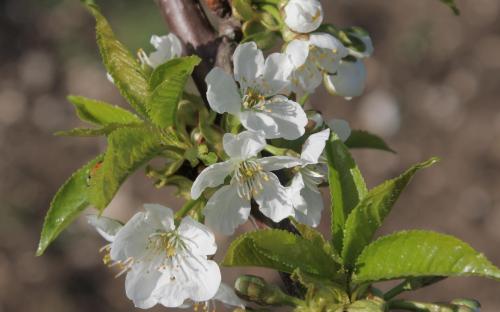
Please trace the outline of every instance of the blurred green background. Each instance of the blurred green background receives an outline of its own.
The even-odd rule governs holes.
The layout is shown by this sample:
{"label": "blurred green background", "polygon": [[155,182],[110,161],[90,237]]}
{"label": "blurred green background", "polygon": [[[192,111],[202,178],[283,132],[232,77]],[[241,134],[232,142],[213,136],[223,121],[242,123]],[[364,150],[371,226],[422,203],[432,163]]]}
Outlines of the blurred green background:
{"label": "blurred green background", "polygon": [[[312,105],[323,112],[327,118],[346,118],[354,128],[367,129],[384,137],[399,154],[393,155],[375,151],[356,151],[355,155],[371,186],[398,174],[409,165],[435,155],[444,158],[442,163],[419,174],[401,198],[380,234],[408,228],[429,229],[456,235],[487,255],[495,264],[500,265],[500,115],[500,2],[496,0],[458,0],[463,15],[456,17],[436,0],[375,1],[371,0],[324,0],[328,20],[342,26],[358,25],[366,28],[373,36],[376,54],[367,61],[368,83],[365,95],[352,101],[331,97],[322,89],[312,100]],[[126,105],[105,75],[94,40],[93,21],[77,1],[35,0],[0,0],[0,312],[117,311],[134,311],[132,303],[125,298],[123,278],[114,279],[115,272],[102,265],[98,250],[104,243],[81,218],[65,232],[43,257],[34,258],[38,237],[50,199],[70,173],[105,147],[100,139],[76,139],[53,137],[52,132],[81,125],[65,97],[70,93]],[[166,29],[153,1],[103,0],[99,2],[120,38],[134,51],[141,47],[150,50],[149,39],[151,34],[164,34]],[[473,297],[481,300],[485,312],[500,312],[500,286],[491,280],[471,279],[450,279],[416,293],[420,299],[439,301],[460,297]],[[144,202],[159,202],[176,208],[180,204],[169,189],[156,190],[140,172],[124,185],[106,214],[126,221]],[[239,272],[227,269],[228,282]],[[277,276],[260,270],[272,280]]]}

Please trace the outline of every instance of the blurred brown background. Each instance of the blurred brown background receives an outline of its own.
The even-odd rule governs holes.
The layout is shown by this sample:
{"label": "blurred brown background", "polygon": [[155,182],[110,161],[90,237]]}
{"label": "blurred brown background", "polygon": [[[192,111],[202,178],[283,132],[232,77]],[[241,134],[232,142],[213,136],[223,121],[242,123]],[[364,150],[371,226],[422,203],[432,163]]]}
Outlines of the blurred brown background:
{"label": "blurred brown background", "polygon": [[[313,99],[313,106],[323,111],[328,118],[345,118],[356,128],[367,129],[384,137],[399,154],[395,155],[374,151],[356,151],[355,155],[371,186],[398,174],[409,165],[435,155],[443,158],[442,163],[419,174],[401,198],[380,234],[408,228],[428,229],[456,235],[487,255],[495,264],[500,265],[500,113],[497,107],[500,103],[500,2],[496,0],[458,0],[463,15],[456,17],[436,0],[411,1],[324,0],[329,20],[341,26],[360,25],[372,34],[376,49],[375,56],[368,61],[368,85],[365,96],[349,101],[328,96],[323,90]],[[82,218],[68,229],[42,258],[34,258],[39,232],[51,197],[69,175],[105,146],[102,140],[52,137],[52,132],[81,125],[65,98],[66,94],[77,94],[123,105],[122,99],[106,78],[94,41],[93,21],[77,1],[37,0],[0,0],[0,308],[0,312],[117,311],[134,311],[133,304],[124,297],[123,278],[113,279],[114,273],[102,265],[98,250],[103,242]],[[165,27],[153,1],[108,0],[99,1],[120,38],[133,50],[143,47],[149,50],[149,35],[165,33]],[[500,311],[500,286],[489,280],[470,278],[466,279],[450,279],[418,293],[419,298],[436,301],[468,296],[481,300],[485,312]],[[179,203],[167,189],[156,190],[140,172],[124,186],[106,214],[125,220],[145,202],[159,202],[176,208]],[[238,271],[228,270],[233,277]]]}

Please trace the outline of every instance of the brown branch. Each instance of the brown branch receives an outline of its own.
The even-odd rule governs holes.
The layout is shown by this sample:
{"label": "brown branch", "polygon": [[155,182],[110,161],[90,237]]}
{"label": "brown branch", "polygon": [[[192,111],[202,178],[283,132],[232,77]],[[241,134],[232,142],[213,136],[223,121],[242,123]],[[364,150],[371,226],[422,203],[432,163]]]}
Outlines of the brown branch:
{"label": "brown branch", "polygon": [[170,31],[178,36],[184,44],[187,55],[197,54],[203,61],[197,66],[193,74],[194,80],[201,95],[205,95],[206,91],[205,77],[213,67],[217,58],[217,53],[220,42],[221,41],[212,25],[210,23],[199,2],[195,0],[157,0],[160,9]]}

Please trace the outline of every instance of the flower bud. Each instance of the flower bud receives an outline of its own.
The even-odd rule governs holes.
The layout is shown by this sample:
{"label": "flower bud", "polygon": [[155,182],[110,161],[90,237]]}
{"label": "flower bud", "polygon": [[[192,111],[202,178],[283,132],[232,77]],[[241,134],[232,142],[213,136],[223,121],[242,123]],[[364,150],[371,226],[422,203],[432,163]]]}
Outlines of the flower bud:
{"label": "flower bud", "polygon": [[243,275],[238,278],[235,283],[235,289],[238,296],[249,301],[255,302],[261,305],[295,305],[290,302],[294,299],[282,292],[280,288],[274,285],[268,284],[263,278],[251,275]]}
{"label": "flower bud", "polygon": [[363,92],[365,87],[366,71],[364,64],[361,60],[357,60],[354,62],[342,60],[339,64],[337,73],[333,75],[325,75],[324,78],[325,88],[332,94],[342,96],[349,99],[353,97],[361,95]]}
{"label": "flower bud", "polygon": [[290,29],[296,32],[301,33],[309,33],[317,29],[321,24],[323,20],[323,10],[321,4],[319,0],[290,0],[284,8],[285,18],[285,22]]}

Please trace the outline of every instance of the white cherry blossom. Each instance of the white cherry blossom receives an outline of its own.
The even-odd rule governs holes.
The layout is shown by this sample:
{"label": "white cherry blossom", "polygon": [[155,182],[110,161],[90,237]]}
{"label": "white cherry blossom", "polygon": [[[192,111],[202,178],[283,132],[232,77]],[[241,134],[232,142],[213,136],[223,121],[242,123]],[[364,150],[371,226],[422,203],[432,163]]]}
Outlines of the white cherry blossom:
{"label": "white cherry blossom", "polygon": [[123,226],[116,221],[107,218],[91,216],[89,220],[110,244],[105,247],[107,254],[105,258],[106,262],[121,268],[120,274],[126,273],[125,289],[127,297],[133,301],[136,307],[144,309],[150,308],[158,304],[168,307],[177,307],[183,304],[188,299],[197,302],[207,301],[213,298],[219,288],[221,277],[220,270],[216,262],[207,259],[207,256],[215,253],[217,249],[214,236],[208,228],[189,217],[184,218],[177,228],[174,224],[174,216],[172,210],[160,205],[150,204],[144,206],[146,211],[137,213]]}
{"label": "white cherry blossom", "polygon": [[274,221],[278,222],[294,214],[288,191],[280,183],[277,177],[272,171],[297,166],[301,161],[293,157],[281,156],[258,158],[258,153],[266,147],[266,141],[262,132],[255,132],[245,131],[237,135],[225,134],[223,138],[223,147],[230,160],[212,165],[202,171],[194,182],[191,191],[191,198],[198,199],[207,187],[216,187],[225,183],[227,177],[230,176],[230,183],[224,185],[215,192],[208,201],[204,211],[206,224],[211,228],[226,235],[231,235],[237,227],[248,219],[250,212],[252,198],[257,203],[262,213]]}
{"label": "white cherry blossom", "polygon": [[236,49],[233,56],[234,66],[234,79],[220,68],[216,67],[207,75],[206,80],[208,88],[207,93],[207,98],[211,108],[221,114],[226,112],[237,116],[246,129],[254,131],[263,131],[267,139],[284,138],[290,140],[296,139],[304,134],[307,121],[306,114],[299,104],[290,100],[285,96],[290,86],[289,78],[292,67],[289,59],[286,55],[278,53],[271,54],[268,58],[264,60],[263,52],[259,50],[254,42],[240,44]]}
{"label": "white cherry blossom", "polygon": [[319,190],[318,185],[325,181],[325,174],[323,169],[318,166],[327,141],[330,135],[330,130],[326,129],[317,133],[311,135],[304,144],[300,158],[301,164],[296,173],[292,179],[291,184],[288,188],[295,213],[294,217],[300,222],[314,227],[318,226],[321,218],[321,214],[324,207],[322,196]]}
{"label": "white cherry blossom", "polygon": [[289,0],[283,10],[285,15],[285,22],[288,27],[295,32],[302,33],[309,33],[316,30],[321,24],[323,20],[324,15],[323,11],[322,6],[319,0]]}
{"label": "white cherry blossom", "polygon": [[151,45],[157,50],[153,52],[147,56],[142,50],[139,54],[141,61],[146,64],[153,68],[156,68],[166,62],[174,58],[181,56],[183,51],[181,41],[175,34],[171,33],[165,36],[161,36],[153,35],[150,40]]}
{"label": "white cherry blossom", "polygon": [[306,39],[297,39],[293,40],[288,44],[285,52],[290,58],[293,68],[291,75],[291,90],[297,93],[313,93],[317,87],[321,84],[324,74],[333,74],[337,72],[342,58],[346,57],[349,52],[340,41],[330,34],[324,33],[313,33]]}
{"label": "white cherry blossom", "polygon": [[324,75],[324,81],[325,87],[330,94],[343,96],[348,99],[362,95],[365,87],[366,75],[366,71],[365,66],[362,60],[358,59],[354,62],[345,60],[340,61],[337,72],[333,75]]}

